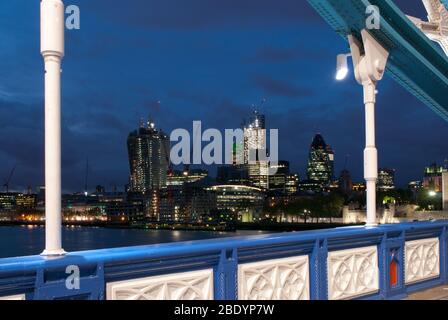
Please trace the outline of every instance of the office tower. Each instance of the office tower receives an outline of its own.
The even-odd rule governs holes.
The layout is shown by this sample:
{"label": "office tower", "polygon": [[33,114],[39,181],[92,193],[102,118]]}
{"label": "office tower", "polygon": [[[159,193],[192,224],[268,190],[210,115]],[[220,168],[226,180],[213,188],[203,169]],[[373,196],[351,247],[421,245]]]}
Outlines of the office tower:
{"label": "office tower", "polygon": [[147,193],[151,190],[165,188],[167,184],[167,173],[169,165],[169,160],[170,144],[168,136],[164,134],[162,130],[156,130],[154,122],[148,121],[146,125],[141,124],[139,129],[130,133],[127,140],[129,160],[130,170],[130,192]]}
{"label": "office tower", "polygon": [[442,191],[442,173],[447,170],[442,167],[443,166],[439,166],[435,163],[430,166],[425,168],[424,173],[423,183],[423,187],[426,189],[430,189],[431,191],[440,192]]}
{"label": "office tower", "polygon": [[289,195],[293,195],[297,193],[298,191],[298,190],[300,179],[298,174],[289,174],[286,178],[286,194]]}
{"label": "office tower", "polygon": [[16,209],[21,210],[28,210],[32,211],[36,209],[37,203],[37,195],[33,194],[29,194],[19,193],[15,195],[15,201]]}
{"label": "office tower", "polygon": [[324,187],[329,186],[331,182],[333,177],[334,163],[334,153],[330,146],[326,144],[321,134],[316,134],[314,138],[310,147],[307,172],[309,182],[310,181],[313,182],[317,185]]}
{"label": "office tower", "polygon": [[269,171],[269,162],[262,157],[267,155],[266,146],[267,142],[266,133],[265,116],[254,110],[253,116],[250,119],[249,124],[244,127],[244,163],[247,167],[248,174],[250,182],[253,186],[264,189],[268,189]]}
{"label": "office tower", "polygon": [[384,168],[379,170],[378,175],[378,182],[377,186],[378,190],[383,191],[387,191],[395,189],[395,181],[394,183],[395,177],[395,169],[390,169]]}
{"label": "office tower", "polygon": [[283,194],[286,194],[287,185],[289,174],[290,176],[290,171],[289,167],[290,165],[288,161],[280,161],[275,165],[271,165],[272,172],[276,172],[276,173],[270,176],[269,179],[269,190],[279,192]]}

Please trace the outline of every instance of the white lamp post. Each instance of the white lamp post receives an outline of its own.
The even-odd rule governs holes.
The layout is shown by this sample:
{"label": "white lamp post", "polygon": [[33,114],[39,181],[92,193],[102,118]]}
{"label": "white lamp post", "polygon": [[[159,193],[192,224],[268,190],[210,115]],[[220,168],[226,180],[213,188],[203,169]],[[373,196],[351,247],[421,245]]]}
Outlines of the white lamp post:
{"label": "white lamp post", "polygon": [[64,6],[61,0],[41,0],[41,53],[44,59],[45,65],[45,202],[46,206],[45,211],[45,249],[41,255],[62,255],[66,252],[62,249],[61,238],[61,225],[62,221],[61,202],[61,62],[64,55]]}
{"label": "white lamp post", "polygon": [[[375,140],[375,118],[376,88],[377,82],[382,79],[385,71],[389,53],[386,49],[384,49],[366,29],[361,31],[362,43],[351,35],[348,36],[354,68],[355,77],[359,84],[363,85],[365,112],[366,146],[364,152],[364,177],[366,181],[367,191],[367,226],[373,226],[377,225],[376,216],[376,187],[378,176],[378,157]],[[337,67],[337,80],[342,80],[347,73],[347,55],[339,55]]]}

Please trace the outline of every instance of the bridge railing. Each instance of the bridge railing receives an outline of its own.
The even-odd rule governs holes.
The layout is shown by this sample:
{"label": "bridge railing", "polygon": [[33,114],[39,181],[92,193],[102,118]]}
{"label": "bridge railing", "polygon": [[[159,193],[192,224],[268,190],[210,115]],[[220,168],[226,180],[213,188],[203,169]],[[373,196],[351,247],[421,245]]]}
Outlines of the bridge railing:
{"label": "bridge railing", "polygon": [[388,299],[403,298],[409,293],[447,283],[447,233],[448,221],[435,221],[381,226],[372,228],[358,227],[348,227],[329,230],[229,238],[69,253],[65,257],[53,258],[34,256],[0,259],[0,299],[128,299],[132,300],[181,299],[214,299],[218,300],[251,299],[293,299],[297,300],[320,299]]}

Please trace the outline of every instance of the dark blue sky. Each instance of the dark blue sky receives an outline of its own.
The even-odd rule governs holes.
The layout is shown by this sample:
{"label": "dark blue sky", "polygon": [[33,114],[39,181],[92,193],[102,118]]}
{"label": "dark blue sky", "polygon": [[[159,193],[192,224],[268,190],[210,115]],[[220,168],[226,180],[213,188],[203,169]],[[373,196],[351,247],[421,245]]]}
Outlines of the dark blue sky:
{"label": "dark blue sky", "polygon": [[[109,188],[112,184],[125,185],[128,175],[126,140],[128,132],[136,128],[140,117],[151,114],[158,126],[169,132],[175,128],[191,128],[193,120],[202,120],[205,128],[237,128],[252,110],[251,106],[266,97],[267,101],[262,111],[267,115],[267,127],[280,129],[280,158],[291,161],[292,169],[304,175],[309,145],[314,134],[320,131],[336,152],[336,174],[343,168],[346,154],[350,154],[348,165],[355,179],[362,180],[362,153],[364,146],[364,118],[361,90],[352,76],[343,83],[334,81],[335,55],[348,50],[346,43],[318,16],[304,0],[66,0],[65,5],[76,4],[81,8],[81,30],[66,31],[66,56],[63,63],[63,190],[75,191],[83,189],[86,156],[90,163],[89,185],[101,184]],[[11,187],[18,190],[43,183],[43,63],[39,51],[39,0],[2,0],[0,7],[0,181],[17,164]],[[425,165],[435,161],[442,163],[448,155],[447,144],[448,124],[406,91],[388,78],[381,83],[377,110],[378,146],[380,154],[380,166],[397,168],[397,182],[402,185],[413,179],[420,179]],[[423,18],[426,14],[419,0],[401,0],[395,2],[407,12]]]}

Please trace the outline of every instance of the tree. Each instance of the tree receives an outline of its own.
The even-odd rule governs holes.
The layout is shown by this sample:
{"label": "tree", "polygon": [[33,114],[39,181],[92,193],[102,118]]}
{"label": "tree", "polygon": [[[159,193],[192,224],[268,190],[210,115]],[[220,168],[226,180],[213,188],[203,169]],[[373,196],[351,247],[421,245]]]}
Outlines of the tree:
{"label": "tree", "polygon": [[427,189],[422,189],[417,192],[416,198],[416,202],[420,209],[429,210],[442,210],[443,205],[442,202],[442,198],[441,193],[436,193]]}
{"label": "tree", "polygon": [[340,216],[345,201],[343,196],[336,194],[324,195],[319,195],[312,197],[302,197],[290,202],[286,204],[280,204],[268,209],[268,212],[282,212],[294,218],[302,218],[306,224],[309,219],[318,219],[324,217],[330,218]]}

